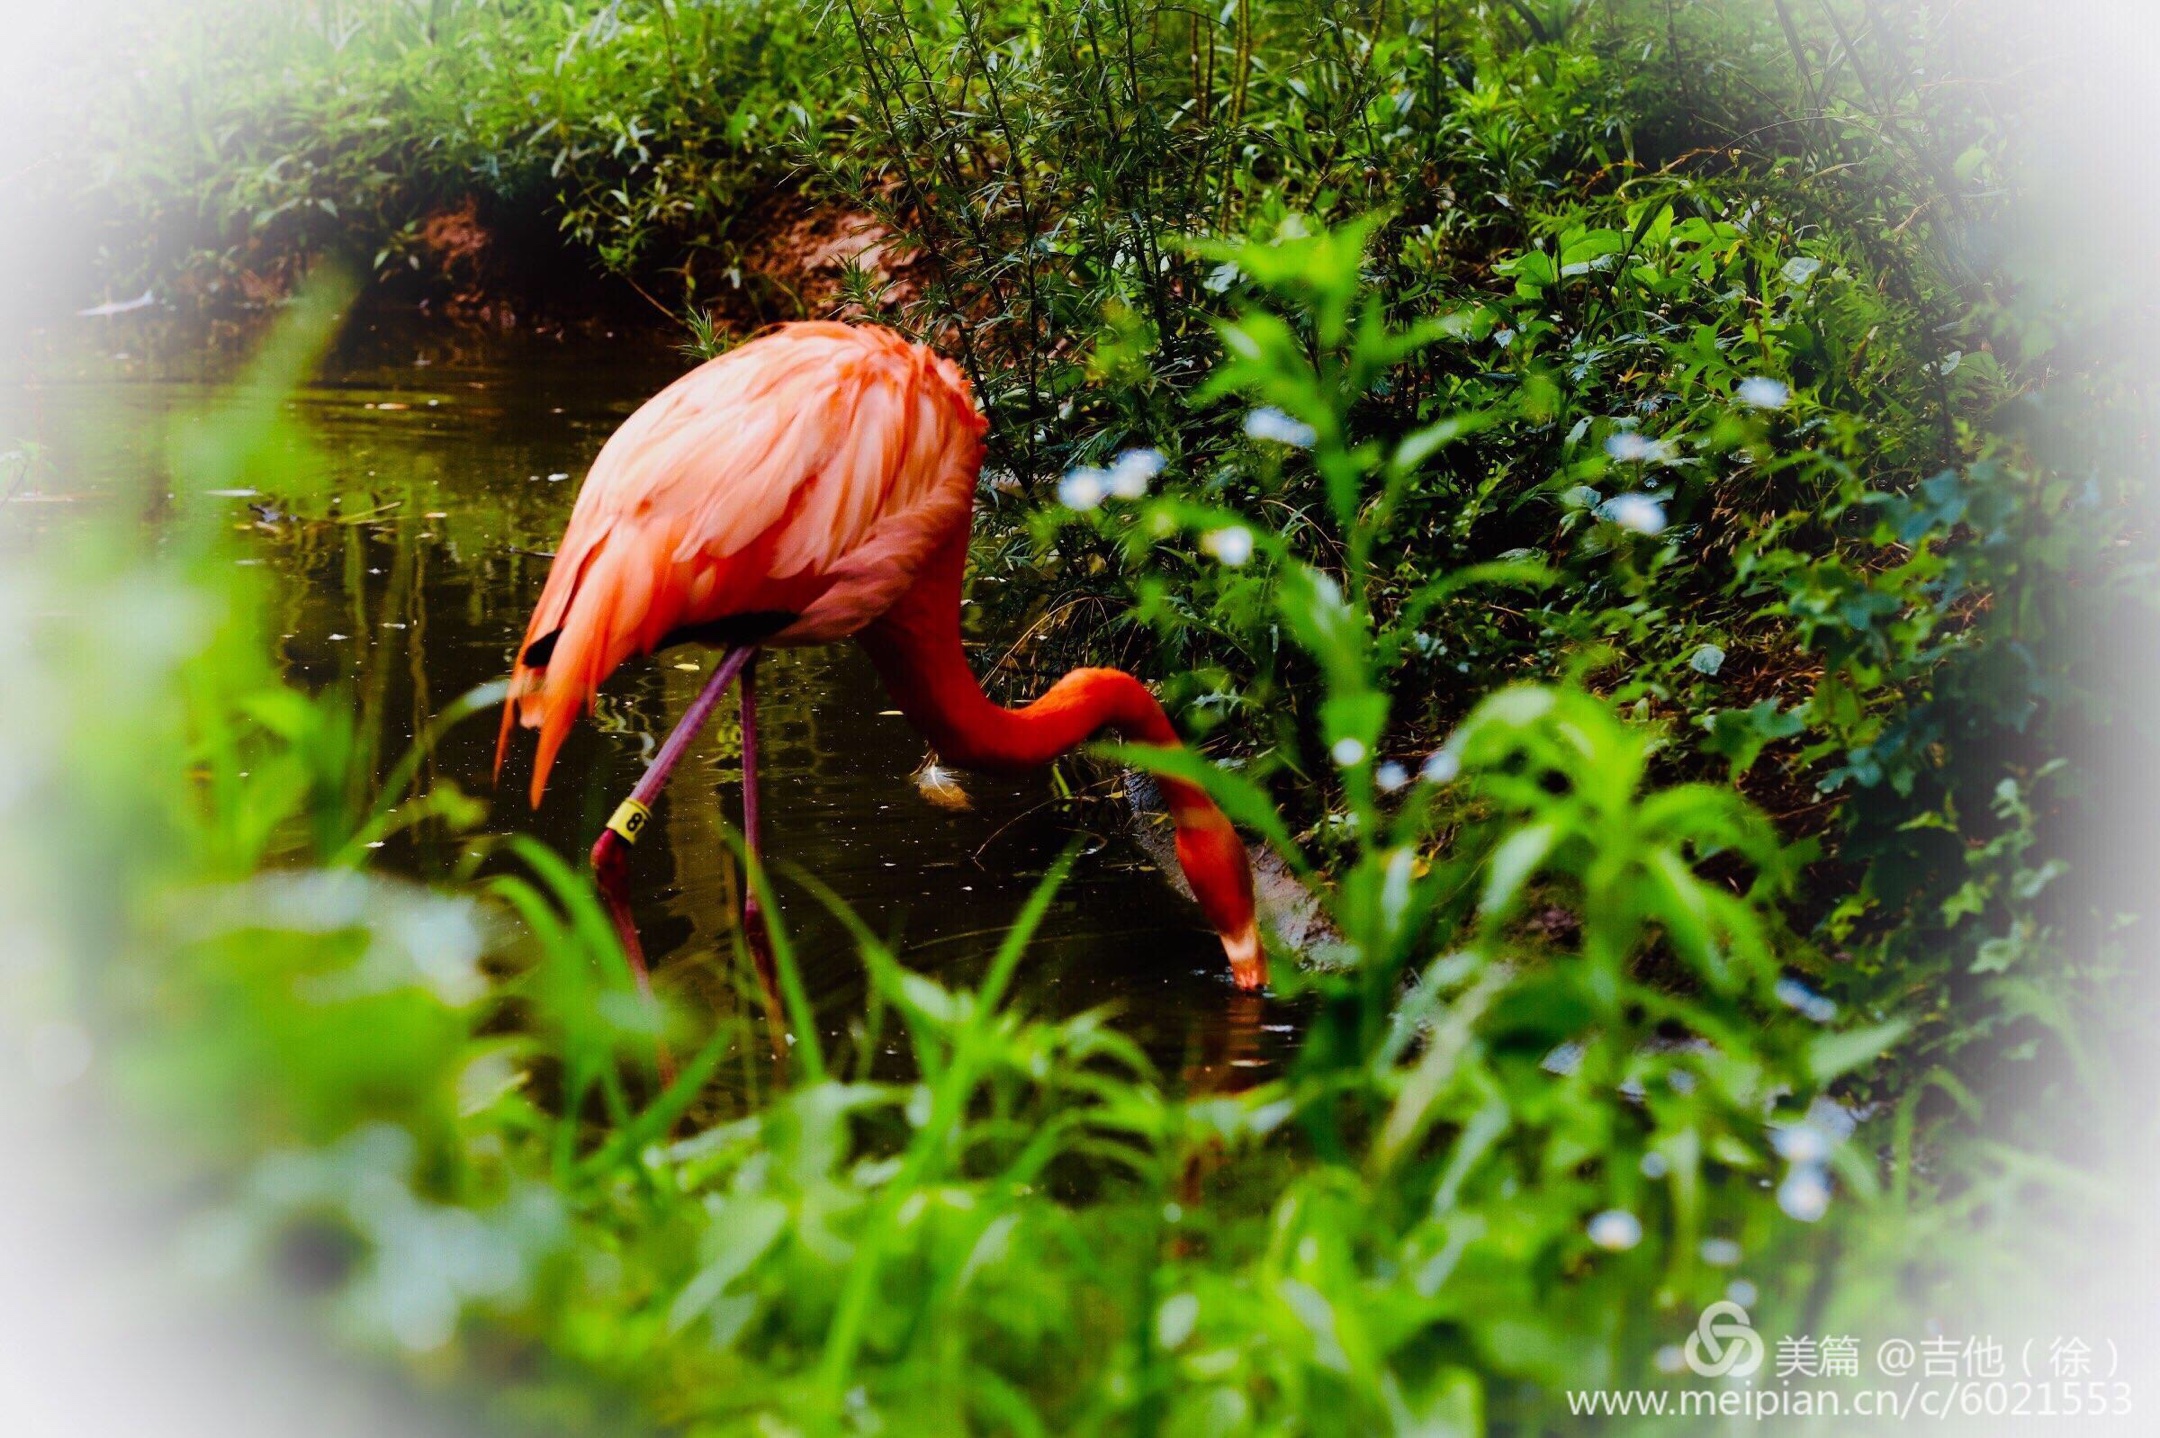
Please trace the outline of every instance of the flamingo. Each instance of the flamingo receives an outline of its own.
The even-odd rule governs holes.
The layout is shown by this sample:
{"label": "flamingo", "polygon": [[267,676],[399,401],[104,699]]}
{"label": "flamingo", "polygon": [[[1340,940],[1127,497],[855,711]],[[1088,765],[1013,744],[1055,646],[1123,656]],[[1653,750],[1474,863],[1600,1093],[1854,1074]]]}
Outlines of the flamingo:
{"label": "flamingo", "polygon": [[[1157,701],[1135,677],[1113,668],[1076,668],[1024,708],[1001,708],[983,694],[960,642],[961,589],[986,424],[959,369],[938,354],[877,326],[811,322],[782,325],[683,376],[635,412],[604,445],[587,475],[514,662],[495,763],[498,779],[514,722],[538,731],[529,802],[537,809],[561,744],[602,683],[628,658],[687,641],[722,649],[723,659],[595,842],[591,863],[641,990],[650,984],[628,901],[627,859],[672,771],[731,684],[740,678],[744,835],[750,865],[760,867],[755,666],[762,647],[857,640],[898,708],[949,765],[1009,772],[1039,767],[1110,729],[1137,743],[1174,748],[1179,738]],[[1267,982],[1247,852],[1226,817],[1198,786],[1166,776],[1158,782],[1176,831],[1176,855],[1204,915],[1220,938],[1236,985],[1251,991]],[[754,888],[744,902],[746,925],[755,914]]]}

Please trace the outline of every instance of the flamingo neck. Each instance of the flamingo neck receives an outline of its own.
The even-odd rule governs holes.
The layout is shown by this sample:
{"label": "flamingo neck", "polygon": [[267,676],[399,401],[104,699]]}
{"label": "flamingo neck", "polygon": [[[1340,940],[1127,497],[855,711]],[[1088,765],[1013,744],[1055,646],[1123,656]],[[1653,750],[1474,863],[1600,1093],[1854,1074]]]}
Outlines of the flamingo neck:
{"label": "flamingo neck", "polygon": [[[1170,747],[1179,744],[1176,732],[1154,697],[1135,677],[1113,668],[1082,668],[1068,673],[1037,700],[1015,710],[996,705],[983,693],[960,640],[960,600],[967,536],[964,526],[935,553],[912,588],[859,636],[892,699],[946,762],[965,768],[1010,772],[1040,767],[1110,729],[1132,742]],[[1177,833],[1178,858],[1203,912],[1221,935],[1239,985],[1250,988],[1265,983],[1265,959],[1259,947],[1249,860],[1228,819],[1198,786],[1161,775],[1157,782]]]}
{"label": "flamingo neck", "polygon": [[967,659],[960,628],[961,574],[965,551],[965,532],[939,548],[914,587],[860,636],[887,690],[911,723],[929,739],[942,759],[963,768],[1010,772],[1041,767],[1109,729],[1142,744],[1175,745],[1178,737],[1156,700],[1136,678],[1116,669],[1084,668],[1069,672],[1037,700],[1015,710],[998,705],[985,695]]}

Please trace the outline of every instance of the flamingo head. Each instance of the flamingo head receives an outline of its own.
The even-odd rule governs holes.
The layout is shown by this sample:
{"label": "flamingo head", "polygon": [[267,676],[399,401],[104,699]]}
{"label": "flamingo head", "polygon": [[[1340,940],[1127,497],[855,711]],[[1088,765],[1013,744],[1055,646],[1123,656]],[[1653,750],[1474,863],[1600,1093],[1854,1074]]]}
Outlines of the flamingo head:
{"label": "flamingo head", "polygon": [[1221,939],[1235,982],[1240,989],[1257,990],[1267,983],[1267,961],[1258,930],[1252,872],[1248,852],[1228,820],[1212,802],[1196,795],[1173,798],[1172,814],[1176,827],[1176,848],[1180,864],[1204,914]]}

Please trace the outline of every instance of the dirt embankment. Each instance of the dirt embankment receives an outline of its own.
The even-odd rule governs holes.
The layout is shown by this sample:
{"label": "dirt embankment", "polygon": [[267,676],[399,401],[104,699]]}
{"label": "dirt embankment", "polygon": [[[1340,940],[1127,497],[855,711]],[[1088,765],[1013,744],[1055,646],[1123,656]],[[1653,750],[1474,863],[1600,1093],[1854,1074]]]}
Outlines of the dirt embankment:
{"label": "dirt embankment", "polygon": [[718,255],[688,270],[640,276],[610,274],[553,235],[536,235],[493,221],[476,198],[467,197],[428,214],[413,229],[401,263],[385,267],[370,288],[370,302],[416,309],[455,325],[552,334],[596,328],[650,327],[673,335],[692,309],[707,314],[723,333],[745,334],[768,324],[797,319],[855,317],[892,310],[920,291],[919,262],[880,221],[860,211],[783,194],[737,225],[727,264]]}

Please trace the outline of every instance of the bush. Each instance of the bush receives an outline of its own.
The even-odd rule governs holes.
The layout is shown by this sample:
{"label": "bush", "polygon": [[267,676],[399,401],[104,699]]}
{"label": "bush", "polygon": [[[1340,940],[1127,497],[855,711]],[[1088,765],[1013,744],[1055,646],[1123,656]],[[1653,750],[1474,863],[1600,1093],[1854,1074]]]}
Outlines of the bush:
{"label": "bush", "polygon": [[[477,270],[476,247],[498,237],[495,265],[589,265],[638,280],[672,271],[675,298],[742,277],[741,221],[767,205],[790,171],[781,136],[835,100],[814,21],[795,6],[634,4],[531,5],[470,0],[332,8],[251,0],[201,0],[147,17],[130,42],[143,82],[100,95],[83,160],[95,183],[76,201],[98,220],[114,284],[176,283],[212,312],[284,295],[318,258],[335,258],[393,279],[408,269],[464,285],[501,283],[504,275]],[[445,234],[439,217],[463,207],[466,234]],[[563,250],[546,248],[549,229],[561,233]]]}

